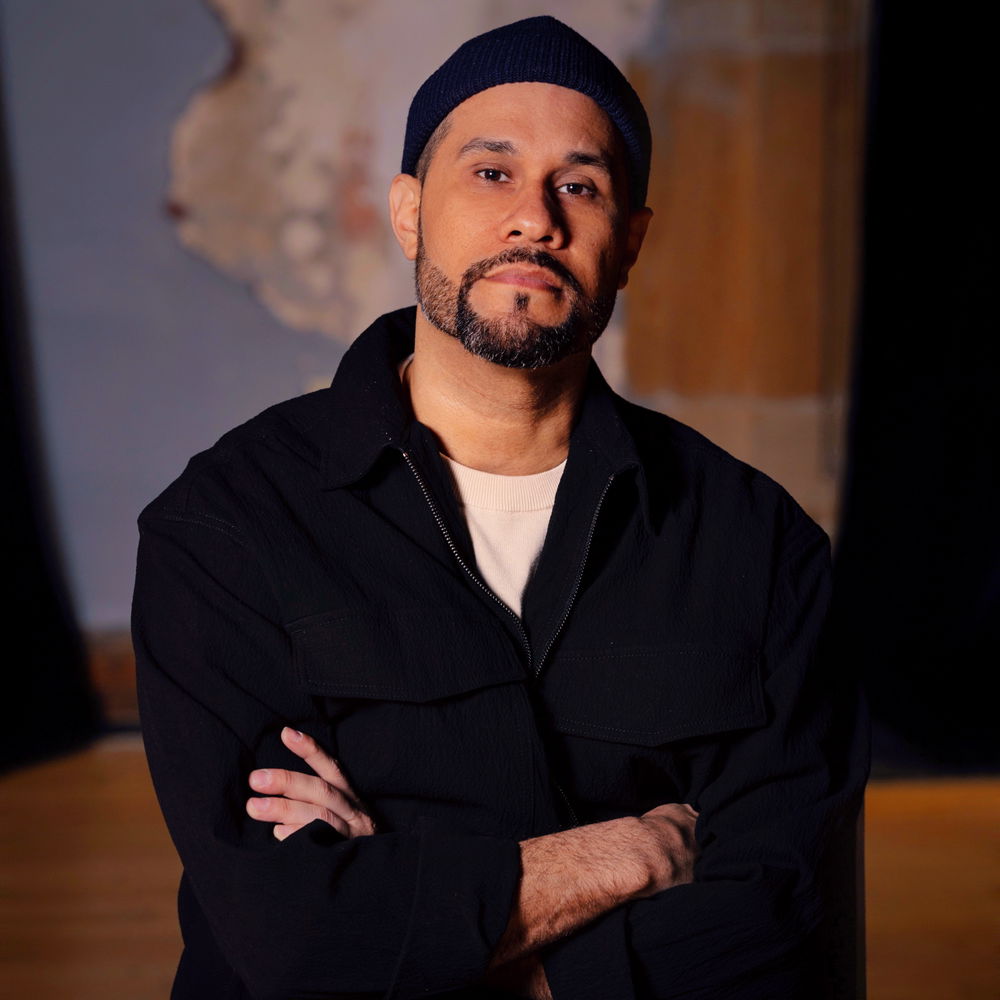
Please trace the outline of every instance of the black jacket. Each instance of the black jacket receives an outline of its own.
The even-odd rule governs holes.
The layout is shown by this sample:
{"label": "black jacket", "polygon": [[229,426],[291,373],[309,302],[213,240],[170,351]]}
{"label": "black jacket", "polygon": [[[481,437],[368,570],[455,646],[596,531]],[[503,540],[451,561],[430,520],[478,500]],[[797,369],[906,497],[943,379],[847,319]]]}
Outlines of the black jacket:
{"label": "black jacket", "polygon": [[[179,896],[185,948],[173,994],[176,998],[428,996],[475,985],[506,925],[519,877],[518,840],[682,800],[699,810],[697,881],[618,908],[545,952],[545,965],[555,999],[802,996],[803,945],[821,915],[815,873],[830,834],[851,827],[866,774],[866,743],[851,684],[838,664],[816,654],[829,586],[827,538],[779,486],[672,419],[626,403],[592,370],[539,564],[525,595],[521,622],[477,579],[470,541],[431,433],[407,414],[394,367],[412,348],[414,314],[411,308],[382,317],[347,351],[332,387],[270,408],[202,453],[143,514],[133,617],[143,731],[158,796],[185,869]],[[346,841],[318,820],[282,843],[245,813],[248,772],[263,765],[307,770],[278,740],[285,723],[307,731],[336,756],[380,827],[376,835]],[[452,996],[483,996],[475,987]]]}

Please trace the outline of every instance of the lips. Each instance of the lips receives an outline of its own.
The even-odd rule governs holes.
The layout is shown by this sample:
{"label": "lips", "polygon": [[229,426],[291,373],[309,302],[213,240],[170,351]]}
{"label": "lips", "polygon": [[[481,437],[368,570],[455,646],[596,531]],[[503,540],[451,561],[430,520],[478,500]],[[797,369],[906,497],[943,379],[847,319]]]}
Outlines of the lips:
{"label": "lips", "polygon": [[583,291],[575,276],[561,261],[546,252],[522,247],[511,247],[494,256],[483,259],[470,266],[463,275],[461,286],[462,293],[467,294],[474,283],[484,279],[519,287],[525,291],[536,290],[547,291],[554,295],[561,295],[570,291],[583,298]]}
{"label": "lips", "polygon": [[506,268],[485,276],[485,280],[525,288],[557,292],[562,290],[562,284],[550,271],[536,267],[514,266]]}

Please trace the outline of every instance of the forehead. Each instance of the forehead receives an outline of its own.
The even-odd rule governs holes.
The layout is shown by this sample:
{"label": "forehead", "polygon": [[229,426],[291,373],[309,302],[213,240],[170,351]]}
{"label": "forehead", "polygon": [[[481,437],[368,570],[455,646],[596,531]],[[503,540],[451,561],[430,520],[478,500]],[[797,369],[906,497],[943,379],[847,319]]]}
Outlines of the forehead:
{"label": "forehead", "polygon": [[449,116],[450,129],[445,142],[449,147],[461,149],[473,136],[510,141],[522,155],[553,153],[560,156],[573,149],[602,153],[615,163],[624,164],[624,146],[616,128],[607,114],[592,99],[577,91],[551,84],[531,82],[504,84],[479,92],[455,107]]}

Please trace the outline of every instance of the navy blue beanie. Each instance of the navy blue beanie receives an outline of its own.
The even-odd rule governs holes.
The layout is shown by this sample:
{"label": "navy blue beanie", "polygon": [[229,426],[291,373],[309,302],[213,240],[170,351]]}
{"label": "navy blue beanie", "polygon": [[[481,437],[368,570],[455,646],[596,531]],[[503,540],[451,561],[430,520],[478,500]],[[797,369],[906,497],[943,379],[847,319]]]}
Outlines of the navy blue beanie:
{"label": "navy blue beanie", "polygon": [[501,84],[523,82],[544,82],[575,90],[591,98],[606,112],[622,136],[627,152],[631,205],[635,208],[645,205],[650,165],[651,139],[647,115],[637,94],[612,61],[580,34],[551,16],[536,16],[494,29],[464,42],[419,88],[409,108],[401,168],[403,173],[414,174],[423,149],[437,126],[456,106],[477,93]]}

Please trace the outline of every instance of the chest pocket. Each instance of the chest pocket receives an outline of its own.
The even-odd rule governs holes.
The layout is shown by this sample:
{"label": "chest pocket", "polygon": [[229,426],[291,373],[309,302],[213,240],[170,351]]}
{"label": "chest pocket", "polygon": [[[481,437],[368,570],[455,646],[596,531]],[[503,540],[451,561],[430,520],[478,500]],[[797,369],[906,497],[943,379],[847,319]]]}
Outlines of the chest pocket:
{"label": "chest pocket", "polygon": [[699,783],[696,773],[700,747],[725,741],[727,735],[766,724],[767,718],[758,658],[752,650],[691,646],[652,646],[561,651],[549,666],[543,687],[554,757],[578,804],[578,811],[588,822],[626,813],[638,814],[666,801],[693,801]]}
{"label": "chest pocket", "polygon": [[545,683],[546,700],[555,729],[568,734],[651,747],[675,741],[764,725],[766,716],[758,658],[753,650],[693,646],[643,647],[561,652],[550,668]]}
{"label": "chest pocket", "polygon": [[512,803],[526,793],[524,776],[528,771],[525,731],[531,715],[524,687],[525,671],[510,637],[486,616],[471,617],[429,607],[389,611],[352,610],[314,616],[288,625],[298,684],[313,697],[328,729],[330,746],[358,794],[369,804],[378,805],[391,826],[401,826],[428,812],[468,830],[497,829],[497,810],[510,817]]}
{"label": "chest pocket", "polygon": [[524,680],[525,674],[506,634],[488,618],[473,618],[431,608],[418,608],[399,611],[365,611],[333,612],[304,619],[287,626],[293,645],[293,661],[300,685],[313,693],[339,697],[425,703],[494,685]]}

